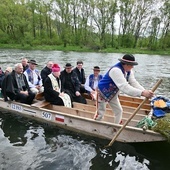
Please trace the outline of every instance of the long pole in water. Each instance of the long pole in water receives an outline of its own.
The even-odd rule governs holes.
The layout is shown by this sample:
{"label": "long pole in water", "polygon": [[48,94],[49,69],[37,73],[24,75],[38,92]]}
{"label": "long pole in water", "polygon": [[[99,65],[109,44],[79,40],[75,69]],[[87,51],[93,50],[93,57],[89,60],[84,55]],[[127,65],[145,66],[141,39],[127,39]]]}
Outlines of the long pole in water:
{"label": "long pole in water", "polygon": [[[107,146],[105,146],[105,148],[111,146],[112,146],[112,145],[117,138],[120,134],[122,131],[131,120],[140,109],[148,99],[149,98],[145,98],[142,102],[136,109],[133,113],[129,118],[123,125],[119,130],[116,135],[115,135]],[[159,79],[158,81],[151,90],[152,90],[153,93],[158,87],[160,85],[162,81],[162,79]]]}

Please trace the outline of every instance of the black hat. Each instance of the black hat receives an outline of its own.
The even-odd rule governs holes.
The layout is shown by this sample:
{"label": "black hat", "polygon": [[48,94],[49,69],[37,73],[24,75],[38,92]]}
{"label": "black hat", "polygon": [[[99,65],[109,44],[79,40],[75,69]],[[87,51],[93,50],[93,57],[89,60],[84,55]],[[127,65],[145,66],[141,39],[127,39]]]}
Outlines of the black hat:
{"label": "black hat", "polygon": [[71,63],[67,63],[64,67],[65,68],[72,68],[73,66],[72,67]]}
{"label": "black hat", "polygon": [[100,67],[98,66],[94,66],[93,69],[94,70],[100,71]]}
{"label": "black hat", "polygon": [[28,63],[35,64],[33,65],[38,65],[35,60],[29,60]]}
{"label": "black hat", "polygon": [[120,63],[123,63],[129,65],[138,65],[137,61],[136,63],[135,61],[135,57],[131,54],[126,54],[121,58],[123,59],[117,59],[122,62]]}

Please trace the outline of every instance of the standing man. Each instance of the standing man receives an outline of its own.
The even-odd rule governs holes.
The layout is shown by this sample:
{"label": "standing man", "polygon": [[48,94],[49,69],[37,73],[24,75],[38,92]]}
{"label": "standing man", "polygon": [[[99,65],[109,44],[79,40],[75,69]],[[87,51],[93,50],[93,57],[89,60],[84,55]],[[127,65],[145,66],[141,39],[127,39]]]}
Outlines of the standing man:
{"label": "standing man", "polygon": [[45,80],[47,77],[52,71],[53,62],[52,61],[48,61],[46,65],[41,71],[40,75],[41,75],[43,86],[45,81]]}
{"label": "standing man", "polygon": [[83,62],[81,61],[77,61],[77,66],[72,70],[77,74],[80,84],[81,84],[80,89],[80,93],[85,93],[86,91],[84,85],[86,80],[85,76],[85,72],[83,66]]}
{"label": "standing man", "polygon": [[35,94],[31,92],[31,91],[28,84],[26,77],[23,73],[23,67],[21,63],[17,63],[15,66],[14,70],[6,76],[3,82],[3,87],[2,91],[5,101],[9,100],[7,98],[8,96],[11,100],[15,100],[18,101],[18,100],[22,103],[28,104],[32,104],[32,102],[35,96]]}
{"label": "standing man", "polygon": [[36,68],[37,64],[38,65],[35,60],[30,60],[29,62],[28,60],[29,66],[30,67],[26,70],[25,71],[24,73],[26,77],[30,88],[32,92],[36,94],[39,93],[40,93],[44,91],[44,88],[42,84],[42,79],[40,75],[40,73]]}
{"label": "standing man", "polygon": [[134,76],[134,74],[132,69],[135,65],[139,65],[138,64],[135,60],[134,56],[130,54],[125,54],[122,59],[119,59],[120,62],[119,62],[110,68],[101,80],[98,85],[98,96],[99,94],[98,101],[98,107],[97,112],[94,117],[95,120],[101,120],[105,112],[106,108],[106,102],[108,102],[112,109],[115,115],[115,117],[114,122],[118,124],[121,122],[123,110],[118,97],[120,91],[128,95],[136,97],[144,96],[145,97],[150,98],[153,96],[153,92],[150,90],[145,90],[137,81]]}
{"label": "standing man", "polygon": [[86,78],[85,87],[86,90],[92,98],[92,100],[96,100],[97,91],[98,83],[102,78],[103,77],[100,73],[100,67],[98,66],[94,66],[93,70],[93,74],[91,74]]}

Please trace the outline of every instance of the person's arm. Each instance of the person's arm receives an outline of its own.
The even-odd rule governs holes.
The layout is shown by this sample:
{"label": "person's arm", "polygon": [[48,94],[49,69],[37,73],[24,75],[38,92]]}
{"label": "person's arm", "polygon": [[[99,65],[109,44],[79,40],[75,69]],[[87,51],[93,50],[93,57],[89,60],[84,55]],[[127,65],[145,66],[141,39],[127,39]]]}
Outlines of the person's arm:
{"label": "person's arm", "polygon": [[128,95],[136,97],[140,97],[142,93],[142,91],[145,89],[141,90],[143,89],[138,89],[134,87],[129,84],[124,76],[124,75],[120,69],[118,68],[114,68],[116,67],[112,68],[109,72],[109,75],[115,83],[116,85],[119,89],[119,90]]}
{"label": "person's arm", "polygon": [[140,84],[136,79],[134,75],[134,73],[132,69],[131,71],[128,82],[129,82],[130,85],[138,89],[144,90],[144,87],[141,85]]}
{"label": "person's arm", "polygon": [[84,86],[86,90],[90,92],[93,91],[91,87],[89,85],[89,75],[86,79],[85,85]]}
{"label": "person's arm", "polygon": [[40,74],[41,76],[43,85],[44,85],[46,77],[46,73],[44,69],[42,69]]}

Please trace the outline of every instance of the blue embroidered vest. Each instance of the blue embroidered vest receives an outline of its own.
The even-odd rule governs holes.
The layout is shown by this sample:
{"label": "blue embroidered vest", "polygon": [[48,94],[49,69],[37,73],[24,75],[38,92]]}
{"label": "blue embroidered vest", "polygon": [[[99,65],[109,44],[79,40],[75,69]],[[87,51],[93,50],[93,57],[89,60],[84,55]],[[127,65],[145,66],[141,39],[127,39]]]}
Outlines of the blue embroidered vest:
{"label": "blue embroidered vest", "polygon": [[[33,76],[32,71],[28,68],[26,71],[28,75],[28,79],[32,84],[33,82]],[[36,75],[37,73],[38,79],[37,85],[39,85],[40,79],[41,79],[39,74],[38,70],[35,70]]]}
{"label": "blue embroidered vest", "polygon": [[[91,74],[89,77],[89,85],[94,91],[93,86],[94,88],[94,77],[95,79],[94,74]],[[97,77],[98,81],[98,82],[102,79],[102,75],[98,75],[98,79]]]}
{"label": "blue embroidered vest", "polygon": [[[118,88],[109,75],[109,71],[114,67],[118,67],[120,70],[121,68],[121,70],[125,77],[125,72],[123,67],[120,61],[119,63],[118,63],[110,68],[108,71],[100,81],[98,84],[98,87],[101,97],[107,101],[109,101],[116,95],[119,90]],[[130,72],[127,72],[126,80],[128,81],[130,74]]]}

